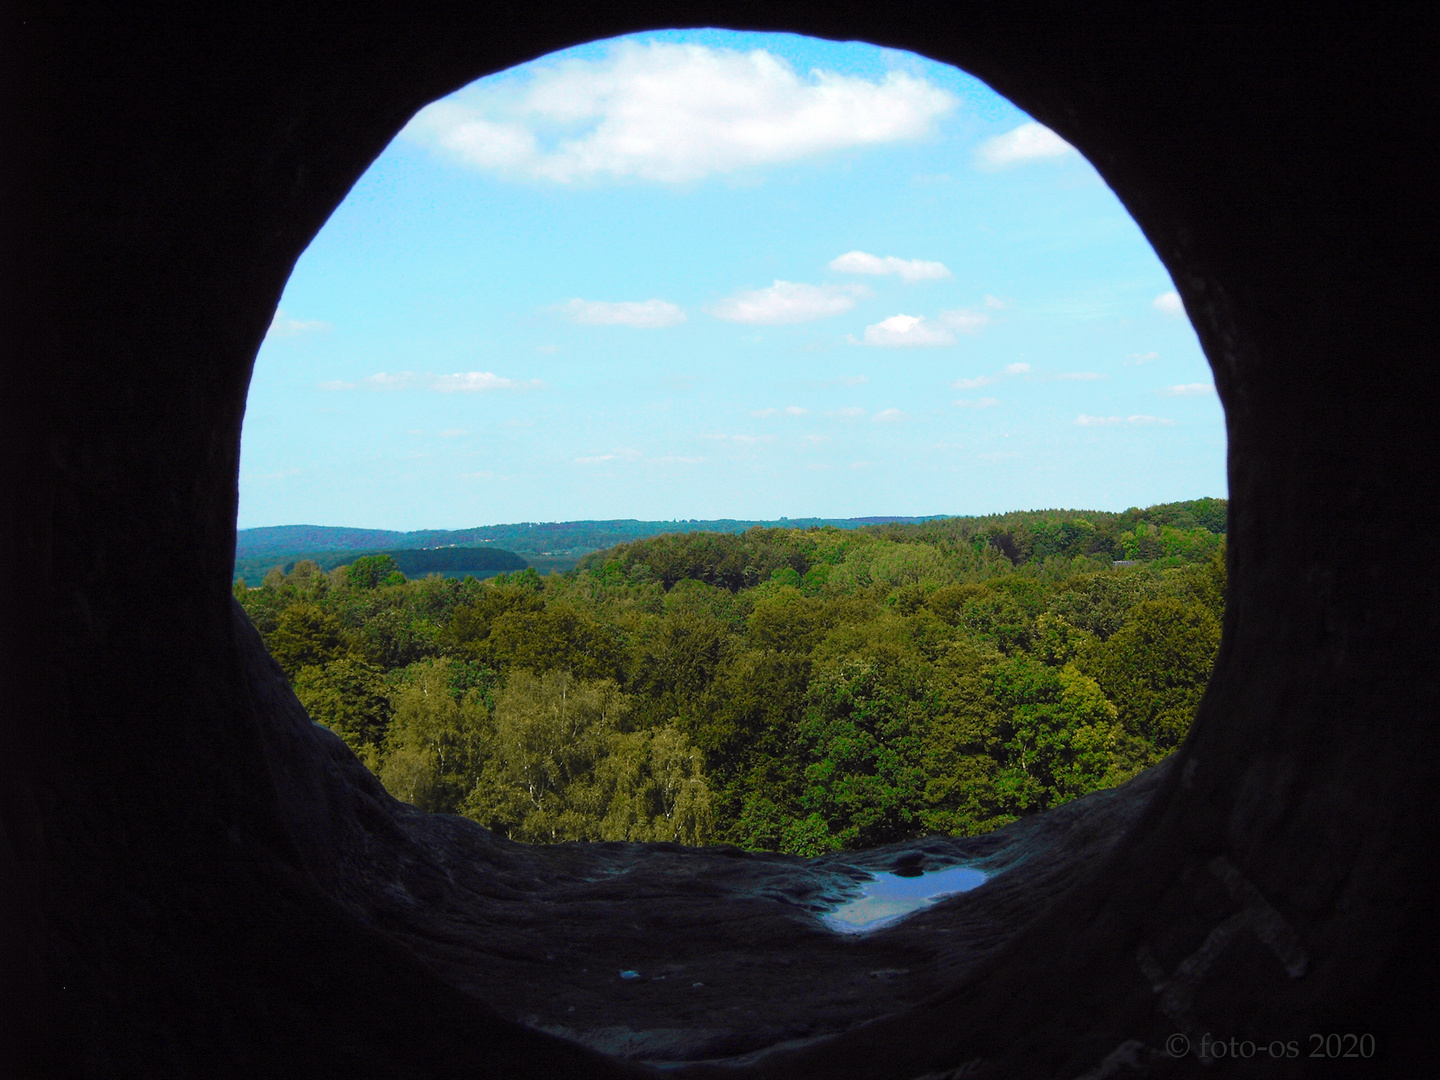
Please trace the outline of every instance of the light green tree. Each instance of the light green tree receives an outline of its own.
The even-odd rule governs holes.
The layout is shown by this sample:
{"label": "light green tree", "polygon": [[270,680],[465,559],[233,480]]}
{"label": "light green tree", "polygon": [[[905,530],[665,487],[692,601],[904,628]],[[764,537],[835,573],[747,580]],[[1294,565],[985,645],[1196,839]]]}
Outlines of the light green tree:
{"label": "light green tree", "polygon": [[479,780],[491,734],[491,719],[480,691],[472,689],[458,699],[452,690],[451,661],[439,659],[413,665],[413,678],[391,694],[392,713],[379,770],[380,779],[391,794],[425,811],[454,813]]}

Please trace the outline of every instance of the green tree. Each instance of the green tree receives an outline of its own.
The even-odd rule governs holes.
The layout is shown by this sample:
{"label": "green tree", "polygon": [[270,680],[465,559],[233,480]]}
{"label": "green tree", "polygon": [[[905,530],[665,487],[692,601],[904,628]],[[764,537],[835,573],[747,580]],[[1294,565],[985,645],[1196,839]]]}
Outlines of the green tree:
{"label": "green tree", "polygon": [[1175,748],[1186,735],[1210,675],[1220,638],[1220,626],[1215,616],[1204,605],[1167,598],[1137,603],[1120,629],[1085,661],[1086,668],[1104,690],[1105,696],[1119,706],[1119,719],[1125,733],[1144,742],[1144,765],[1153,763]]}
{"label": "green tree", "polygon": [[1116,708],[1105,696],[1097,683],[1069,663],[1058,669],[1029,657],[1012,657],[995,666],[992,677],[995,697],[1010,713],[996,729],[992,754],[1002,766],[995,782],[1015,813],[1033,812],[1114,782],[1111,774],[1117,770],[1116,754],[1120,732]]}
{"label": "green tree", "polygon": [[300,602],[286,606],[278,617],[275,630],[266,636],[266,644],[271,654],[292,679],[303,667],[324,665],[348,652],[348,643],[341,623],[316,603]]}
{"label": "green tree", "polygon": [[510,672],[496,699],[493,738],[484,771],[464,801],[463,812],[493,830],[521,841],[602,840],[602,825],[608,809],[607,793],[596,779],[596,767],[608,755],[629,703],[612,681],[580,681],[566,671],[552,671],[540,676],[523,669]]}
{"label": "green tree", "polygon": [[566,671],[581,679],[616,679],[623,669],[621,653],[613,631],[589,614],[568,603],[554,602],[537,611],[512,610],[494,618],[487,643],[489,654],[503,667],[520,667],[535,673]]}
{"label": "green tree", "polygon": [[473,689],[458,700],[452,690],[454,675],[450,660],[438,659],[420,663],[411,670],[411,678],[394,691],[391,698],[392,717],[385,739],[385,751],[380,766],[379,778],[391,794],[425,811],[453,813],[478,783],[485,758],[487,742],[492,741],[490,717],[481,692]]}
{"label": "green tree", "polygon": [[598,829],[601,839],[649,842],[673,842],[696,846],[707,843],[713,827],[713,799],[702,769],[701,755],[680,732],[671,725],[644,731],[618,732],[611,736],[607,754],[596,763],[596,781],[607,809]]}
{"label": "green tree", "polygon": [[373,589],[380,585],[402,584],[405,580],[393,558],[388,554],[360,556],[350,564],[346,576],[348,585],[353,588],[362,589]]}
{"label": "green tree", "polygon": [[323,665],[312,665],[301,668],[293,681],[296,694],[312,719],[336,732],[367,765],[376,764],[389,720],[390,700],[383,669],[358,657],[343,656]]}
{"label": "green tree", "polygon": [[922,746],[920,738],[930,703],[922,672],[915,667],[851,660],[821,673],[809,689],[807,714],[798,734],[807,747],[806,787],[801,801],[804,808],[820,817],[836,846],[850,848],[874,846],[914,835],[924,803],[924,775],[920,763]]}

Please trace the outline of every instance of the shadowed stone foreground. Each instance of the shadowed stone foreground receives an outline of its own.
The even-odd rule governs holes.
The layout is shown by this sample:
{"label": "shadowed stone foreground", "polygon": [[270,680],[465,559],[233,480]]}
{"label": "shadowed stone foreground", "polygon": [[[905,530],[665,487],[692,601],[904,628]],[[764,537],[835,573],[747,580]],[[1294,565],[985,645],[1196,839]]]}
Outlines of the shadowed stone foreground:
{"label": "shadowed stone foreground", "polygon": [[[1097,793],[980,838],[938,837],[812,859],[746,852],[728,845],[698,849],[669,844],[606,843],[535,846],[510,842],[461,817],[424,814],[393,800],[334,735],[316,726],[310,731],[345,784],[334,795],[385,808],[389,824],[383,834],[351,832],[348,864],[362,876],[349,884],[354,916],[407,946],[448,984],[476,997],[509,1019],[620,1058],[666,1063],[748,1056],[782,1044],[801,1045],[905,1009],[953,986],[1100,863],[1135,821],[1168,770],[1163,764],[1115,791]],[[816,918],[857,893],[871,871],[929,871],[963,863],[984,871],[992,878],[974,891],[948,897],[889,926],[866,934],[838,934]]]}

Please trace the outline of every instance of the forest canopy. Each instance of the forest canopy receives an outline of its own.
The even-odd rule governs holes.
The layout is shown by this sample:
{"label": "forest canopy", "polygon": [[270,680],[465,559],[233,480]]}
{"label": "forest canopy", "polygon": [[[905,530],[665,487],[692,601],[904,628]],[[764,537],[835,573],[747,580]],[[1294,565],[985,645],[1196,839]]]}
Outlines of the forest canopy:
{"label": "forest canopy", "polygon": [[1225,500],[1207,499],[1118,513],[1047,511],[878,525],[663,534],[592,553],[564,575],[525,569],[489,578],[409,577],[391,555],[367,553],[327,572],[311,560],[271,570],[256,589],[237,581],[236,594],[313,719],[335,731],[396,796],[428,811],[462,814],[517,841],[660,840],[815,854],[938,833],[970,836],[1128,778],[1173,751],[1187,731],[1218,649],[1225,591]]}

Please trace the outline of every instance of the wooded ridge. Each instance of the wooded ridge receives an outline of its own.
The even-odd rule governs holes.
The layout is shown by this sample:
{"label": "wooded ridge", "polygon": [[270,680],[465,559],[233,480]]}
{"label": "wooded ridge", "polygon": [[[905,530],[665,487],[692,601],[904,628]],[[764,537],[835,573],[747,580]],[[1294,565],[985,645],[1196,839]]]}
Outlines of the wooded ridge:
{"label": "wooded ridge", "polygon": [[802,854],[874,845],[930,833],[971,835],[1128,778],[1168,754],[1184,737],[1213,663],[1223,614],[1225,501],[1209,499],[1117,513],[1046,511],[860,526],[671,532],[593,552],[565,575],[514,570],[487,580],[408,576],[394,555],[367,553],[327,572],[313,560],[270,571],[258,589],[237,582],[236,593],[314,720],[335,730],[395,795],[426,810],[460,813],[514,839],[715,842]]}

